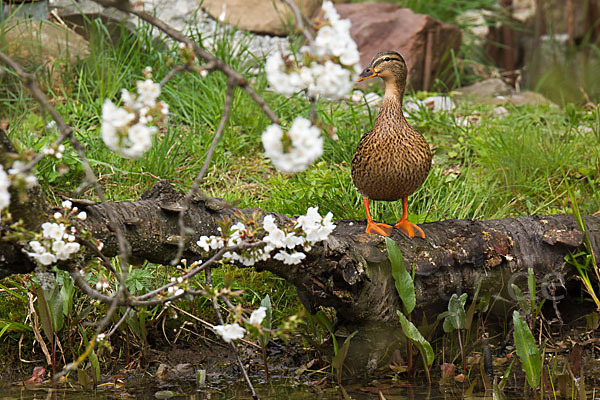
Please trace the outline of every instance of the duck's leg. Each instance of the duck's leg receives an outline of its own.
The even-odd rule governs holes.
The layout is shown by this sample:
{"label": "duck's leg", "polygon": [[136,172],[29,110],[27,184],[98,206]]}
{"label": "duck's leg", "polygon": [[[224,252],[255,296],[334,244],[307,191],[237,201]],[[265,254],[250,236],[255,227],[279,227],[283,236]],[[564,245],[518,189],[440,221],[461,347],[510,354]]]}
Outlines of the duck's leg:
{"label": "duck's leg", "polygon": [[369,209],[369,199],[363,196],[363,202],[365,207],[367,219],[367,225],[366,232],[370,234],[379,234],[383,236],[390,236],[393,226],[382,223],[377,223],[372,220]]}
{"label": "duck's leg", "polygon": [[418,226],[408,221],[407,218],[408,215],[407,208],[408,197],[402,197],[403,212],[402,216],[395,226],[395,227],[406,235],[410,238],[414,237],[415,235],[422,238],[425,238],[425,235],[422,229]]}

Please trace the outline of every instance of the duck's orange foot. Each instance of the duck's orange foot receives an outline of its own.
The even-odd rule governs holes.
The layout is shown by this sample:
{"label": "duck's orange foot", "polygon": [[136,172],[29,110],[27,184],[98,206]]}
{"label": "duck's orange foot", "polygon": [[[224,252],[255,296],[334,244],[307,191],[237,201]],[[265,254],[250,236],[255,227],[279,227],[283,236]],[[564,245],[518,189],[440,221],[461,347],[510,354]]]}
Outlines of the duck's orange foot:
{"label": "duck's orange foot", "polygon": [[389,237],[392,231],[393,227],[389,225],[383,223],[369,222],[367,224],[366,232],[370,234],[378,234],[387,237]]}
{"label": "duck's orange foot", "polygon": [[421,228],[415,224],[412,223],[405,219],[404,220],[400,219],[394,227],[399,230],[403,233],[410,238],[417,236],[425,239],[425,234]]}

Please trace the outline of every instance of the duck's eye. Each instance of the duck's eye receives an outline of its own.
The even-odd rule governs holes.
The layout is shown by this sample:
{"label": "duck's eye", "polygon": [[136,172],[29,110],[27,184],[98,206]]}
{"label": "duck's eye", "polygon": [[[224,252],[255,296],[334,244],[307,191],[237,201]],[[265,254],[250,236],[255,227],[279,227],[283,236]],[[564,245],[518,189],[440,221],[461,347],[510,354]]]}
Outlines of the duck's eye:
{"label": "duck's eye", "polygon": [[387,61],[385,62],[392,60],[388,57],[387,57],[383,59],[385,60],[383,61]]}

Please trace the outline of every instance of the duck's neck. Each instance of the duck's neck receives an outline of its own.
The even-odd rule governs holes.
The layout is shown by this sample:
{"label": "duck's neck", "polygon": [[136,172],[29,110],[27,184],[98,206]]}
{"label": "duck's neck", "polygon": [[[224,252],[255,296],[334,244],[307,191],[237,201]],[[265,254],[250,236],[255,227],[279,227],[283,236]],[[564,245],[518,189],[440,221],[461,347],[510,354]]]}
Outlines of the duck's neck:
{"label": "duck's neck", "polygon": [[394,129],[398,126],[405,124],[406,122],[402,109],[402,97],[403,93],[396,90],[387,90],[390,85],[386,85],[384,98],[379,112],[374,124],[374,129],[383,126]]}

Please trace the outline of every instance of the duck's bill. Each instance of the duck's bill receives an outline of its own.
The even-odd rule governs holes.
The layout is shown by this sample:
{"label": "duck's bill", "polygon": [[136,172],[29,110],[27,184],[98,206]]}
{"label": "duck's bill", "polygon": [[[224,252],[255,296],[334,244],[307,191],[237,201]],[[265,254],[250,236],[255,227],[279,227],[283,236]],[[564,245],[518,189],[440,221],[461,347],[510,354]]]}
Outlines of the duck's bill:
{"label": "duck's bill", "polygon": [[358,82],[361,82],[368,79],[376,76],[376,73],[370,69],[368,68],[367,68],[360,74]]}

